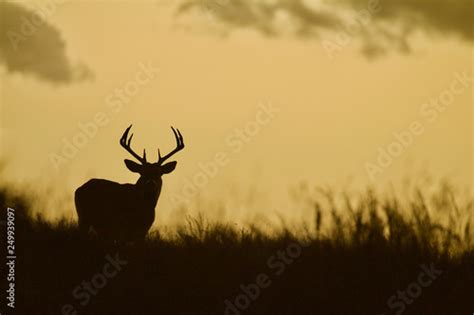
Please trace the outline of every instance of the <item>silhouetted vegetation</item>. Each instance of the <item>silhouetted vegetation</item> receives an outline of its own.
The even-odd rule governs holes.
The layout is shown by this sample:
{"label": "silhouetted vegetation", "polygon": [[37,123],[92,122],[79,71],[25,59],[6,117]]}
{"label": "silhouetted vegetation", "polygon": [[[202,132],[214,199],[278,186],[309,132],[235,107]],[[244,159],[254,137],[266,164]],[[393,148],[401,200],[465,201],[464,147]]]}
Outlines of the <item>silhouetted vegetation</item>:
{"label": "silhouetted vegetation", "polygon": [[[461,203],[447,186],[430,196],[417,192],[409,201],[394,197],[381,198],[370,192],[355,200],[334,197],[327,193],[325,198],[311,202],[315,214],[314,221],[297,231],[288,228],[269,234],[254,226],[239,229],[231,225],[206,223],[205,219],[187,219],[185,225],[167,236],[154,231],[143,243],[131,244],[103,243],[92,236],[87,239],[81,238],[75,222],[62,221],[51,223],[38,216],[29,215],[33,207],[28,197],[17,195],[4,189],[0,190],[0,203],[3,210],[8,206],[16,209],[17,277],[17,312],[22,314],[107,314],[382,314],[402,313],[409,314],[471,314],[474,310],[474,254],[472,238],[472,201]],[[116,259],[124,263],[111,264]]]}

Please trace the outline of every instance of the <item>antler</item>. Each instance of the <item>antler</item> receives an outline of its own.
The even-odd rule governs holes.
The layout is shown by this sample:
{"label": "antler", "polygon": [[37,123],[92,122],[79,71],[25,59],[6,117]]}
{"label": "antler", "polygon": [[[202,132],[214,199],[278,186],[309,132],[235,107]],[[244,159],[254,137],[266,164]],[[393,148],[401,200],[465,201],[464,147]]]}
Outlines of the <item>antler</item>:
{"label": "antler", "polygon": [[141,157],[136,153],[132,150],[130,146],[133,135],[133,132],[129,138],[128,139],[128,134],[132,126],[131,124],[125,131],[120,140],[120,145],[124,148],[139,161],[143,164],[147,163],[145,148],[143,152],[143,157]]}
{"label": "antler", "polygon": [[161,165],[169,158],[176,153],[183,149],[184,149],[185,145],[184,144],[183,138],[178,128],[175,130],[172,126],[171,128],[175,136],[177,144],[176,148],[169,153],[162,157],[160,153],[160,151],[158,148],[158,164]]}

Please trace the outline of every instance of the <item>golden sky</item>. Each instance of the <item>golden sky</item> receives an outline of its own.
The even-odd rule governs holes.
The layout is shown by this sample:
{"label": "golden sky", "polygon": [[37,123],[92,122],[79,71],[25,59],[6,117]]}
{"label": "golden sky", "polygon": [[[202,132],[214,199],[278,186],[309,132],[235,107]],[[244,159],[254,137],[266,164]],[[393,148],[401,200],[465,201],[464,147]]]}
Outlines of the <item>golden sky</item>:
{"label": "golden sky", "polygon": [[[349,0],[332,4],[321,1],[248,1],[216,0],[203,8],[195,6],[197,1],[26,1],[1,1],[0,59],[1,155],[8,163],[4,173],[10,181],[53,185],[59,195],[72,196],[73,190],[91,177],[105,178],[122,182],[135,182],[137,176],[124,168],[123,159],[130,158],[117,142],[125,128],[133,122],[135,133],[133,147],[138,151],[147,148],[149,160],[156,159],[156,147],[168,151],[175,145],[170,125],[178,127],[185,137],[186,149],[175,156],[179,167],[166,177],[158,208],[159,218],[166,220],[176,218],[177,199],[226,201],[228,208],[240,213],[257,209],[287,214],[288,188],[305,181],[312,184],[339,187],[363,187],[368,184],[383,186],[410,175],[417,179],[426,172],[436,177],[447,176],[460,186],[473,187],[472,146],[473,96],[472,13],[466,13],[472,1],[404,1],[380,1],[372,12],[368,2]],[[34,22],[31,12],[40,12],[43,18],[29,30],[24,21]],[[350,32],[344,31],[349,23],[357,23]]]}

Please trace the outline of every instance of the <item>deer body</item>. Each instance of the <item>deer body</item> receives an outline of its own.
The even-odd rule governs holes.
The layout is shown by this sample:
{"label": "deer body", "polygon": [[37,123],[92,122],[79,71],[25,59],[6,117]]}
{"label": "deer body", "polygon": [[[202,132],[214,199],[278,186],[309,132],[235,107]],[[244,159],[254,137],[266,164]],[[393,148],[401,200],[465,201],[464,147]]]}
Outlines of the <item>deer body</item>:
{"label": "deer body", "polygon": [[97,233],[107,239],[137,239],[144,238],[154,221],[155,215],[155,209],[160,192],[159,189],[147,195],[144,189],[138,184],[123,184],[101,179],[91,179],[76,190],[75,200],[79,221],[80,228],[85,231],[92,227]]}
{"label": "deer body", "polygon": [[144,239],[154,221],[156,204],[159,198],[162,186],[162,175],[172,172],[176,166],[176,162],[172,162],[162,165],[165,160],[184,147],[183,138],[179,132],[173,129],[177,142],[177,148],[162,158],[158,150],[159,159],[158,163],[147,163],[146,158],[146,153],[141,157],[134,153],[130,146],[132,136],[127,140],[131,125],[125,132],[120,141],[123,147],[139,160],[141,165],[130,160],[124,160],[128,170],[141,174],[136,184],[120,184],[112,181],[101,179],[92,179],[77,189],[75,193],[75,201],[80,231],[87,233],[91,228],[97,233],[99,237],[108,240],[133,241]]}

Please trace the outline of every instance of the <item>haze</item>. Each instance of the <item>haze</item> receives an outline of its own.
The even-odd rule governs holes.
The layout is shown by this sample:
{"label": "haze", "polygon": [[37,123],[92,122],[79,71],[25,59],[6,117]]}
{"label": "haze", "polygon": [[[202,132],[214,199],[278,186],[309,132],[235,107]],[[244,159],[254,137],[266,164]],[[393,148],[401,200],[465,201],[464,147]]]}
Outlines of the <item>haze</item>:
{"label": "haze", "polygon": [[[138,153],[146,147],[149,160],[156,159],[158,146],[163,153],[173,148],[174,140],[170,125],[178,127],[185,137],[186,149],[175,156],[178,165],[176,171],[164,178],[164,188],[158,205],[157,220],[161,223],[182,219],[181,202],[188,200],[193,204],[198,201],[209,205],[209,216],[236,219],[245,214],[296,216],[288,190],[303,183],[359,190],[369,185],[381,187],[400,182],[406,176],[419,180],[420,174],[431,174],[434,178],[446,176],[461,187],[472,188],[472,144],[473,68],[472,33],[463,34],[449,21],[441,20],[447,31],[413,31],[405,49],[384,40],[383,48],[374,45],[381,37],[367,41],[367,33],[356,33],[336,51],[328,51],[327,40],[334,39],[334,31],[328,28],[313,36],[313,31],[297,36],[274,30],[262,32],[262,23],[231,23],[223,18],[226,12],[213,11],[207,12],[186,11],[178,16],[172,1],[61,1],[46,19],[65,42],[65,61],[53,54],[57,70],[43,71],[52,60],[37,63],[38,69],[23,67],[8,54],[10,42],[0,40],[1,98],[1,156],[7,162],[4,175],[11,182],[53,188],[50,199],[65,199],[70,207],[49,207],[48,216],[71,215],[73,190],[93,176],[123,182],[136,182],[137,176],[126,169],[122,160],[130,157],[119,145],[118,141],[125,128],[133,123],[133,146]],[[26,49],[39,58],[32,41],[33,35],[18,43],[17,57]],[[44,3],[21,1],[17,5],[33,11]],[[57,43],[43,38],[40,47],[52,50]],[[66,145],[75,141],[77,149],[64,155]],[[63,74],[59,68],[62,61],[69,67]]]}

